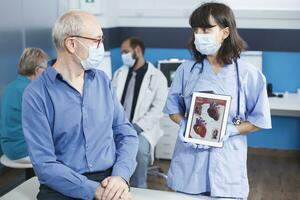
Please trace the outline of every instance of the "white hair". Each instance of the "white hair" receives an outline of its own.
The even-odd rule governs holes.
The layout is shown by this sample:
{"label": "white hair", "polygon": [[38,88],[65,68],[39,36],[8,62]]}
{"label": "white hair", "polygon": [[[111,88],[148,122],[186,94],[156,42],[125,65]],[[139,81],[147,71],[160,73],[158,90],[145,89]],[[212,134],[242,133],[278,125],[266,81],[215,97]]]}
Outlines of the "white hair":
{"label": "white hair", "polygon": [[82,19],[81,14],[85,12],[82,11],[74,10],[67,12],[57,19],[54,26],[52,31],[52,35],[53,41],[57,50],[64,50],[65,48],[65,44],[64,46],[65,40],[66,38],[73,35],[81,35],[84,29],[84,24]]}

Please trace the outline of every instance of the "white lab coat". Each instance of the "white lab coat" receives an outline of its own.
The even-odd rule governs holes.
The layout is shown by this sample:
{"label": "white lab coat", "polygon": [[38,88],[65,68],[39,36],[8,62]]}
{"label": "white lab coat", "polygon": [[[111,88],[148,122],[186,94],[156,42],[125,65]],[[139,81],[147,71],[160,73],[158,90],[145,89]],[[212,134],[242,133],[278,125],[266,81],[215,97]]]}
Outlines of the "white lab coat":
{"label": "white lab coat", "polygon": [[[163,131],[160,126],[160,120],[163,115],[162,111],[168,94],[167,81],[165,76],[148,61],[148,69],[143,79],[138,98],[133,118],[131,123],[135,123],[143,129],[142,135],[145,137],[150,144],[151,148],[151,161],[153,164],[154,158],[154,148],[158,141],[163,135]],[[116,91],[117,97],[121,100],[126,80],[128,73],[129,67],[124,65],[115,72],[112,83]]]}

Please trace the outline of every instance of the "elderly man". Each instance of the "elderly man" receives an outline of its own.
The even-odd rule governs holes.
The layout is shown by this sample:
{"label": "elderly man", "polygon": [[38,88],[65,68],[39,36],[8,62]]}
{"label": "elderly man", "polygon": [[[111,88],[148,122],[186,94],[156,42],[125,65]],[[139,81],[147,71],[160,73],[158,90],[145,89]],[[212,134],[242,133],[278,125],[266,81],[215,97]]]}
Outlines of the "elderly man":
{"label": "elderly man", "polygon": [[41,184],[37,199],[108,199],[130,199],[128,184],[129,179],[136,167],[136,157],[138,146],[137,133],[129,122],[124,111],[115,94],[108,78],[103,72],[97,69],[104,57],[103,36],[102,30],[95,17],[86,12],[78,11],[71,11],[66,13],[58,19],[53,29],[53,38],[57,51],[57,60],[37,80],[32,82],[25,91],[23,98],[23,128],[33,166]]}

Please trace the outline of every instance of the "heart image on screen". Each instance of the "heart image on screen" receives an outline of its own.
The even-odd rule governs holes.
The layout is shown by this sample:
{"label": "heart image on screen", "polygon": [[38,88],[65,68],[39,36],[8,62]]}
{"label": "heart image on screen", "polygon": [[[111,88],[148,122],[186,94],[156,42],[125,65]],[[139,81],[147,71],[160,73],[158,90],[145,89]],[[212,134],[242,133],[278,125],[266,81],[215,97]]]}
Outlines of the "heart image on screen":
{"label": "heart image on screen", "polygon": [[217,104],[215,103],[211,103],[208,109],[207,110],[208,115],[213,119],[216,121],[218,121],[220,116],[219,112],[219,108]]}
{"label": "heart image on screen", "polygon": [[195,114],[201,115],[202,113],[202,105],[201,104],[199,105],[195,105],[195,111],[194,109]]}
{"label": "heart image on screen", "polygon": [[201,137],[204,138],[206,136],[207,128],[206,130],[206,125],[205,121],[201,118],[196,118],[196,122],[193,127],[194,130],[196,134],[197,134]]}

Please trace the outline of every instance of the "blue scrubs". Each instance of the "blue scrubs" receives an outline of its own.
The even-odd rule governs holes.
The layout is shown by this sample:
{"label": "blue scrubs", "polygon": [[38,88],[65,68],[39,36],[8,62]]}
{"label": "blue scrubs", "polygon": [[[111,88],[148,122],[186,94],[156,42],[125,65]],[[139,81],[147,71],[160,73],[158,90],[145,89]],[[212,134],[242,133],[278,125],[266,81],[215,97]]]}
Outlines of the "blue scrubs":
{"label": "blue scrubs", "polygon": [[[249,191],[247,172],[247,139],[245,135],[236,135],[225,141],[222,148],[211,148],[207,150],[196,149],[183,145],[182,141],[178,138],[176,144],[170,168],[168,174],[168,186],[177,191],[192,194],[199,194],[205,192],[210,192],[211,196],[222,197],[247,198]],[[198,91],[212,91],[218,94],[232,95],[232,100],[228,119],[228,123],[232,123],[232,119],[235,117],[237,108],[237,74],[235,64],[225,65],[216,75],[206,58],[203,63],[203,70],[201,74],[201,64],[197,64],[191,71],[194,61],[188,61],[182,64],[178,69],[170,89],[167,101],[164,109],[164,113],[169,114],[184,113],[189,110],[191,101],[192,93]],[[266,89],[266,81],[264,75],[255,67],[238,59],[238,64],[241,84],[240,93],[240,116],[244,121],[248,121],[259,128],[267,129],[271,128],[271,121],[269,104]],[[184,97],[184,103],[181,101]]]}
{"label": "blue scrubs", "polygon": [[26,76],[18,75],[17,79],[10,83],[5,90],[2,98],[1,109],[1,118],[0,122],[1,134],[1,145],[4,153],[10,160],[16,160],[28,156],[27,146],[24,137],[22,126],[21,114],[22,96],[25,89],[28,85],[30,81]]}

